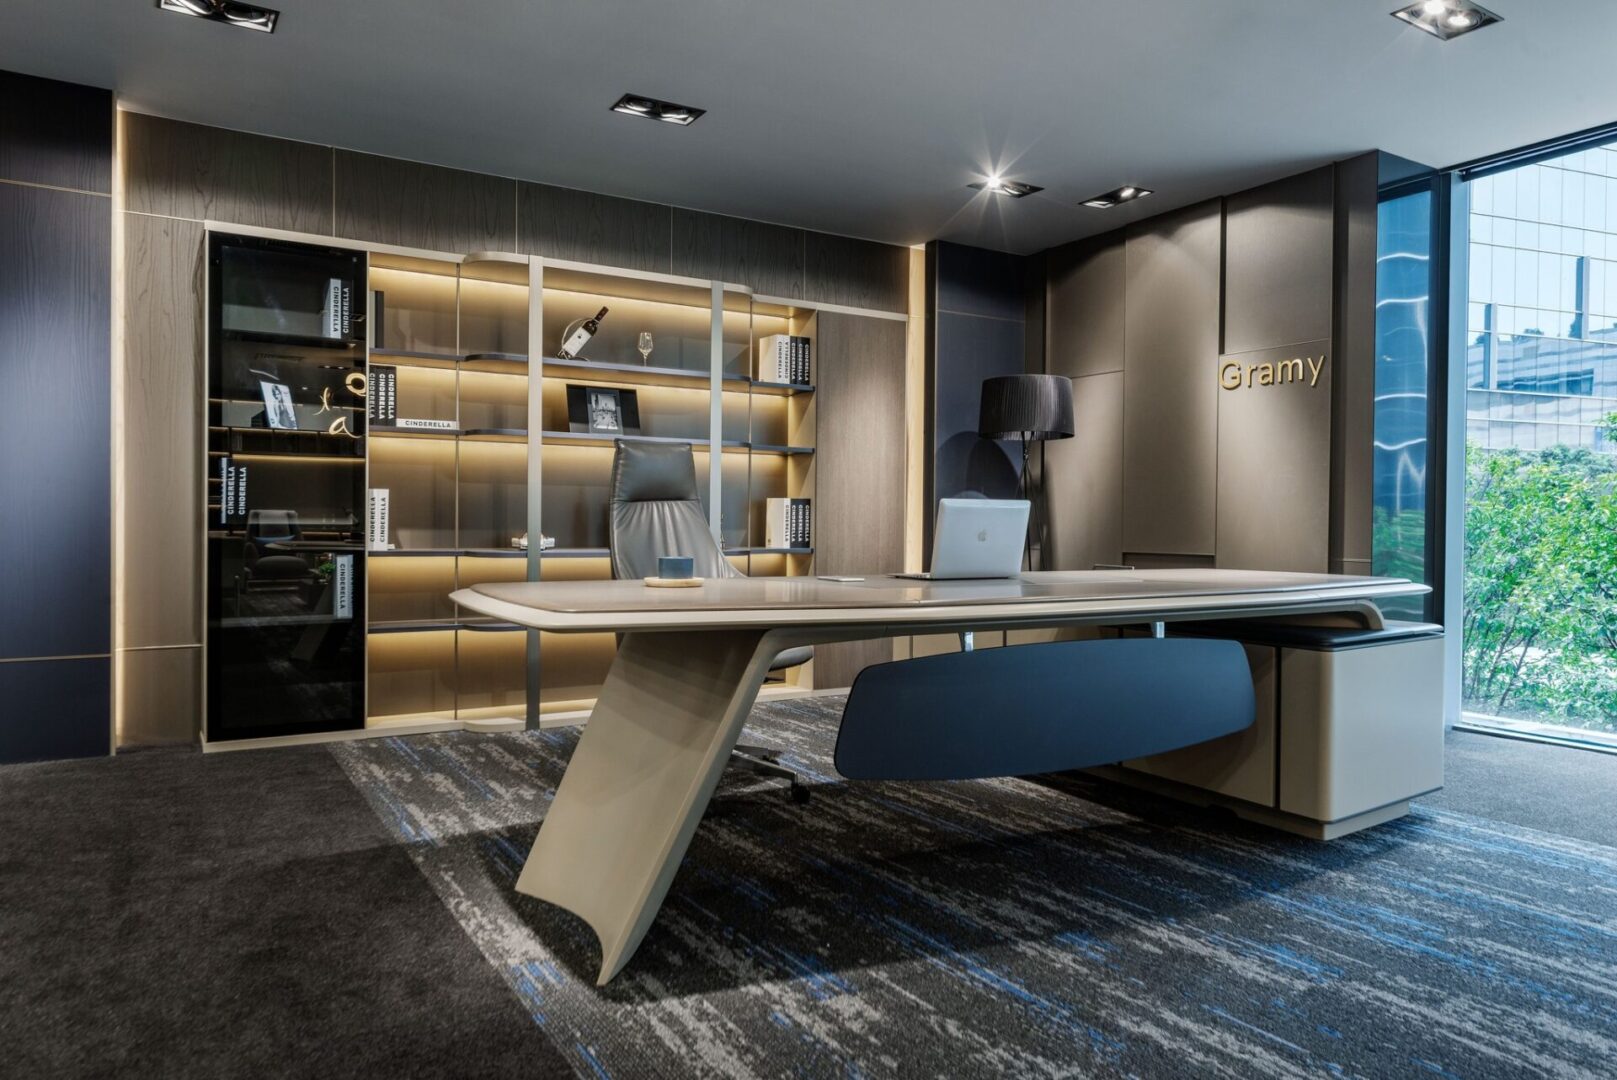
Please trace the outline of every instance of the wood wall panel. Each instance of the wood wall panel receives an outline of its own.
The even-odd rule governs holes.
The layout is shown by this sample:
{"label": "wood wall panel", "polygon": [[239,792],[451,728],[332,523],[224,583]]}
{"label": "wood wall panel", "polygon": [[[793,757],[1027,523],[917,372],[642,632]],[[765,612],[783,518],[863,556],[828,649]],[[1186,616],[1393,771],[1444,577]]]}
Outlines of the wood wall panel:
{"label": "wood wall panel", "polygon": [[332,232],[332,151],[326,147],[209,127],[135,113],[124,112],[125,209],[142,213],[323,234]]}
{"label": "wood wall panel", "polygon": [[204,227],[198,222],[125,214],[125,271],[124,409],[121,428],[122,546],[123,647],[188,645],[201,643],[200,590],[203,574],[199,511],[204,447],[203,397],[205,392],[204,323],[200,302],[204,278]]}
{"label": "wood wall panel", "polygon": [[1333,212],[1333,169],[1328,166],[1233,195],[1226,200],[1224,335],[1222,349],[1226,354],[1245,353],[1318,340],[1332,335]]}
{"label": "wood wall panel", "polygon": [[1049,253],[1047,295],[1048,342],[1046,372],[1074,378],[1123,370],[1125,333],[1125,244],[1122,230],[1064,246]]}
{"label": "wood wall panel", "polygon": [[808,301],[896,312],[907,311],[909,248],[814,232],[806,232],[805,242],[803,298]]}
{"label": "wood wall panel", "polygon": [[[904,568],[905,439],[902,404],[904,400],[906,324],[902,321],[821,312],[817,317],[817,432],[815,518],[816,572],[826,574],[894,573]],[[847,686],[862,667],[892,659],[892,645],[887,639],[817,647],[814,680],[821,687]]]}
{"label": "wood wall panel", "polygon": [[123,747],[194,744],[200,738],[202,661],[203,649],[198,645],[193,647],[126,650],[120,653],[118,746]]}
{"label": "wood wall panel", "polygon": [[113,107],[110,91],[7,72],[0,73],[0,179],[100,193],[110,193]]}
{"label": "wood wall panel", "polygon": [[346,238],[457,253],[485,250],[512,251],[516,246],[516,180],[340,150],[335,157],[336,235]]}
{"label": "wood wall panel", "polygon": [[570,189],[522,182],[519,186],[518,222],[520,251],[548,257],[664,273],[671,273],[672,209],[667,206]]}
{"label": "wood wall panel", "polygon": [[111,752],[111,659],[107,657],[0,663],[0,702],[5,703],[0,726],[0,762],[12,763],[105,755]]}
{"label": "wood wall panel", "polygon": [[110,470],[111,210],[109,197],[14,185],[0,185],[0,400],[5,406],[5,422],[0,424],[0,654],[0,658],[104,654],[110,650]]}
{"label": "wood wall panel", "polygon": [[1219,352],[1221,223],[1219,203],[1211,201],[1130,227],[1126,242],[1125,357],[1123,489],[1123,549],[1168,554],[1212,554],[1215,550],[1215,508],[1218,392],[1216,378]]}
{"label": "wood wall panel", "polygon": [[800,229],[676,208],[672,212],[672,235],[673,273],[749,286],[758,294],[795,299],[804,296],[804,233]]}

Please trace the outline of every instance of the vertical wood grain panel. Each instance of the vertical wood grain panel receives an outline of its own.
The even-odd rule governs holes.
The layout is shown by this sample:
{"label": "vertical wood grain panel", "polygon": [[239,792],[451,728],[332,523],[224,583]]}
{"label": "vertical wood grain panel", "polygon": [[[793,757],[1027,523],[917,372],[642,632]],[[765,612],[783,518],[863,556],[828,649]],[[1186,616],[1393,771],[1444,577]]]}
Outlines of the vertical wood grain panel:
{"label": "vertical wood grain panel", "polygon": [[909,249],[897,246],[809,231],[805,235],[804,276],[804,300],[895,312],[907,311],[909,260]]}
{"label": "vertical wood grain panel", "polygon": [[203,226],[197,222],[124,214],[125,270],[124,410],[122,420],[122,619],[125,648],[201,643],[199,588],[204,575],[198,525],[204,438],[202,402],[205,391],[203,318],[201,308],[204,269]]}
{"label": "vertical wood grain panel", "polygon": [[332,153],[330,148],[127,112],[123,114],[126,211],[324,234],[332,232]]}
{"label": "vertical wood grain panel", "polygon": [[120,727],[118,741],[120,747],[194,744],[200,737],[202,647],[125,650],[119,654]]}
{"label": "vertical wood grain panel", "polygon": [[0,72],[0,179],[110,194],[113,105],[110,91],[7,72]]}
{"label": "vertical wood grain panel", "polygon": [[1243,353],[1319,340],[1331,335],[1334,214],[1332,194],[1333,170],[1328,166],[1233,195],[1226,200],[1224,339],[1221,349],[1228,354]]}
{"label": "vertical wood grain panel", "polygon": [[548,257],[665,273],[671,272],[672,210],[667,206],[575,190],[523,182],[519,186],[519,251]]}
{"label": "vertical wood grain panel", "polygon": [[0,726],[0,762],[10,763],[105,755],[111,752],[110,694],[112,661],[107,657],[0,663],[0,702],[5,703]]}
{"label": "vertical wood grain panel", "polygon": [[1127,551],[1211,555],[1215,549],[1215,508],[1218,392],[1216,378],[1219,355],[1221,222],[1219,203],[1210,202],[1162,216],[1131,228],[1126,241],[1123,546]]}
{"label": "vertical wood grain panel", "polygon": [[798,229],[676,208],[672,212],[673,251],[673,273],[749,286],[759,294],[796,299],[804,295],[804,232]]}
{"label": "vertical wood grain panel", "polygon": [[[904,548],[905,438],[903,419],[906,325],[899,321],[821,312],[817,317],[817,430],[815,532],[817,572],[829,574],[891,573],[903,569]],[[862,667],[892,659],[892,645],[886,639],[816,647],[815,685],[826,687],[847,686]]]}
{"label": "vertical wood grain panel", "polygon": [[100,654],[110,650],[110,201],[107,197],[0,184],[0,397],[7,414],[0,434],[0,658]]}
{"label": "vertical wood grain panel", "polygon": [[516,245],[516,180],[340,150],[335,155],[336,236],[353,239],[461,253],[479,250],[512,251]]}
{"label": "vertical wood grain panel", "polygon": [[1064,246],[1049,252],[1047,299],[1048,342],[1046,371],[1075,378],[1106,372],[1122,372],[1124,364],[1125,320],[1125,248],[1122,230]]}

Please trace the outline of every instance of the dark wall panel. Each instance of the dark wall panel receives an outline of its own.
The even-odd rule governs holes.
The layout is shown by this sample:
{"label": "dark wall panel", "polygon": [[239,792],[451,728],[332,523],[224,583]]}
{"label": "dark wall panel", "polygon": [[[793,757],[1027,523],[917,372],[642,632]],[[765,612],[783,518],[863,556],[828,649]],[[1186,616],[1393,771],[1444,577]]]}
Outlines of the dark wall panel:
{"label": "dark wall panel", "polygon": [[108,652],[110,615],[110,201],[107,197],[0,184],[0,399],[7,407],[0,433],[0,657],[58,656]]}
{"label": "dark wall panel", "polygon": [[330,148],[125,112],[123,116],[127,210],[158,215],[325,234],[332,232],[333,158]]}
{"label": "dark wall panel", "polygon": [[4,179],[98,193],[110,193],[113,107],[109,91],[7,72],[0,72],[0,179]]}
{"label": "dark wall panel", "polygon": [[519,186],[518,221],[520,251],[561,259],[665,273],[672,273],[672,209],[667,206],[564,188],[522,182]]}
{"label": "dark wall panel", "polygon": [[1026,314],[1025,290],[1027,270],[1025,257],[950,243],[937,243],[934,247],[936,271],[935,305],[938,311],[1000,319],[1022,323]]}
{"label": "dark wall panel", "polygon": [[[863,574],[893,572],[903,570],[905,494],[905,439],[903,412],[907,326],[903,321],[821,312],[816,318],[817,375],[816,410],[818,418],[815,497],[816,571],[828,574]],[[815,685],[834,688],[848,685],[861,668],[892,659],[891,644],[886,639],[816,647]]]}
{"label": "dark wall panel", "polygon": [[84,659],[0,662],[0,698],[5,704],[0,730],[0,764],[106,755],[111,750],[111,660],[105,656]]}
{"label": "dark wall panel", "polygon": [[1020,461],[1016,444],[985,439],[978,435],[982,381],[989,377],[1023,373],[1023,323],[944,312],[936,316],[937,338],[934,355],[934,490],[936,499],[974,492],[993,498],[1014,498]]}
{"label": "dark wall panel", "polygon": [[485,250],[512,251],[516,245],[516,180],[340,150],[335,157],[336,236],[459,253]]}
{"label": "dark wall panel", "polygon": [[804,232],[800,229],[676,208],[673,212],[673,274],[715,279],[751,287],[757,294],[797,299],[804,295]]}
{"label": "dark wall panel", "polygon": [[1226,201],[1224,353],[1237,354],[1314,341],[1331,336],[1334,216],[1332,167],[1325,167],[1230,196]]}
{"label": "dark wall panel", "polygon": [[1126,242],[1125,357],[1123,485],[1123,549],[1170,554],[1212,554],[1215,549],[1215,510],[1220,281],[1220,206],[1215,201],[1165,215],[1131,228]]}
{"label": "dark wall panel", "polygon": [[1048,326],[1047,372],[1074,377],[1123,371],[1125,331],[1125,245],[1122,230],[1104,236],[1067,245],[1048,252],[1047,320]]}
{"label": "dark wall panel", "polygon": [[909,249],[897,246],[808,231],[805,235],[804,299],[808,301],[896,312],[907,311]]}

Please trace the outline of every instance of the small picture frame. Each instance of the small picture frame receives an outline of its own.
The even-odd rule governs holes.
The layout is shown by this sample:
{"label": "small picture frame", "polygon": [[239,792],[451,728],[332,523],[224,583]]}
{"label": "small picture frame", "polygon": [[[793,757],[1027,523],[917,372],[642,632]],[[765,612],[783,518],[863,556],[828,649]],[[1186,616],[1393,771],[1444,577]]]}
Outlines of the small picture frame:
{"label": "small picture frame", "polygon": [[297,430],[299,425],[290,389],[284,384],[267,381],[260,382],[265,408],[266,425],[271,429],[284,430]]}
{"label": "small picture frame", "polygon": [[567,390],[569,431],[609,437],[640,434],[637,394],[633,389],[578,385],[568,385]]}

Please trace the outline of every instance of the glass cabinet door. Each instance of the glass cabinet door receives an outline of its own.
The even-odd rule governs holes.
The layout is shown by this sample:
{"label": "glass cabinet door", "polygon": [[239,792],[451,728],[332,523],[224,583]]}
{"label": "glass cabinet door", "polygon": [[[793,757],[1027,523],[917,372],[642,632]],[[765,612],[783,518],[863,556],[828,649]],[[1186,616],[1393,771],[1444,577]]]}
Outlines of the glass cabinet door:
{"label": "glass cabinet door", "polygon": [[364,523],[366,406],[365,333],[366,264],[363,255],[336,249],[214,234],[210,238],[207,550],[208,737],[217,740],[362,727],[364,716]]}

